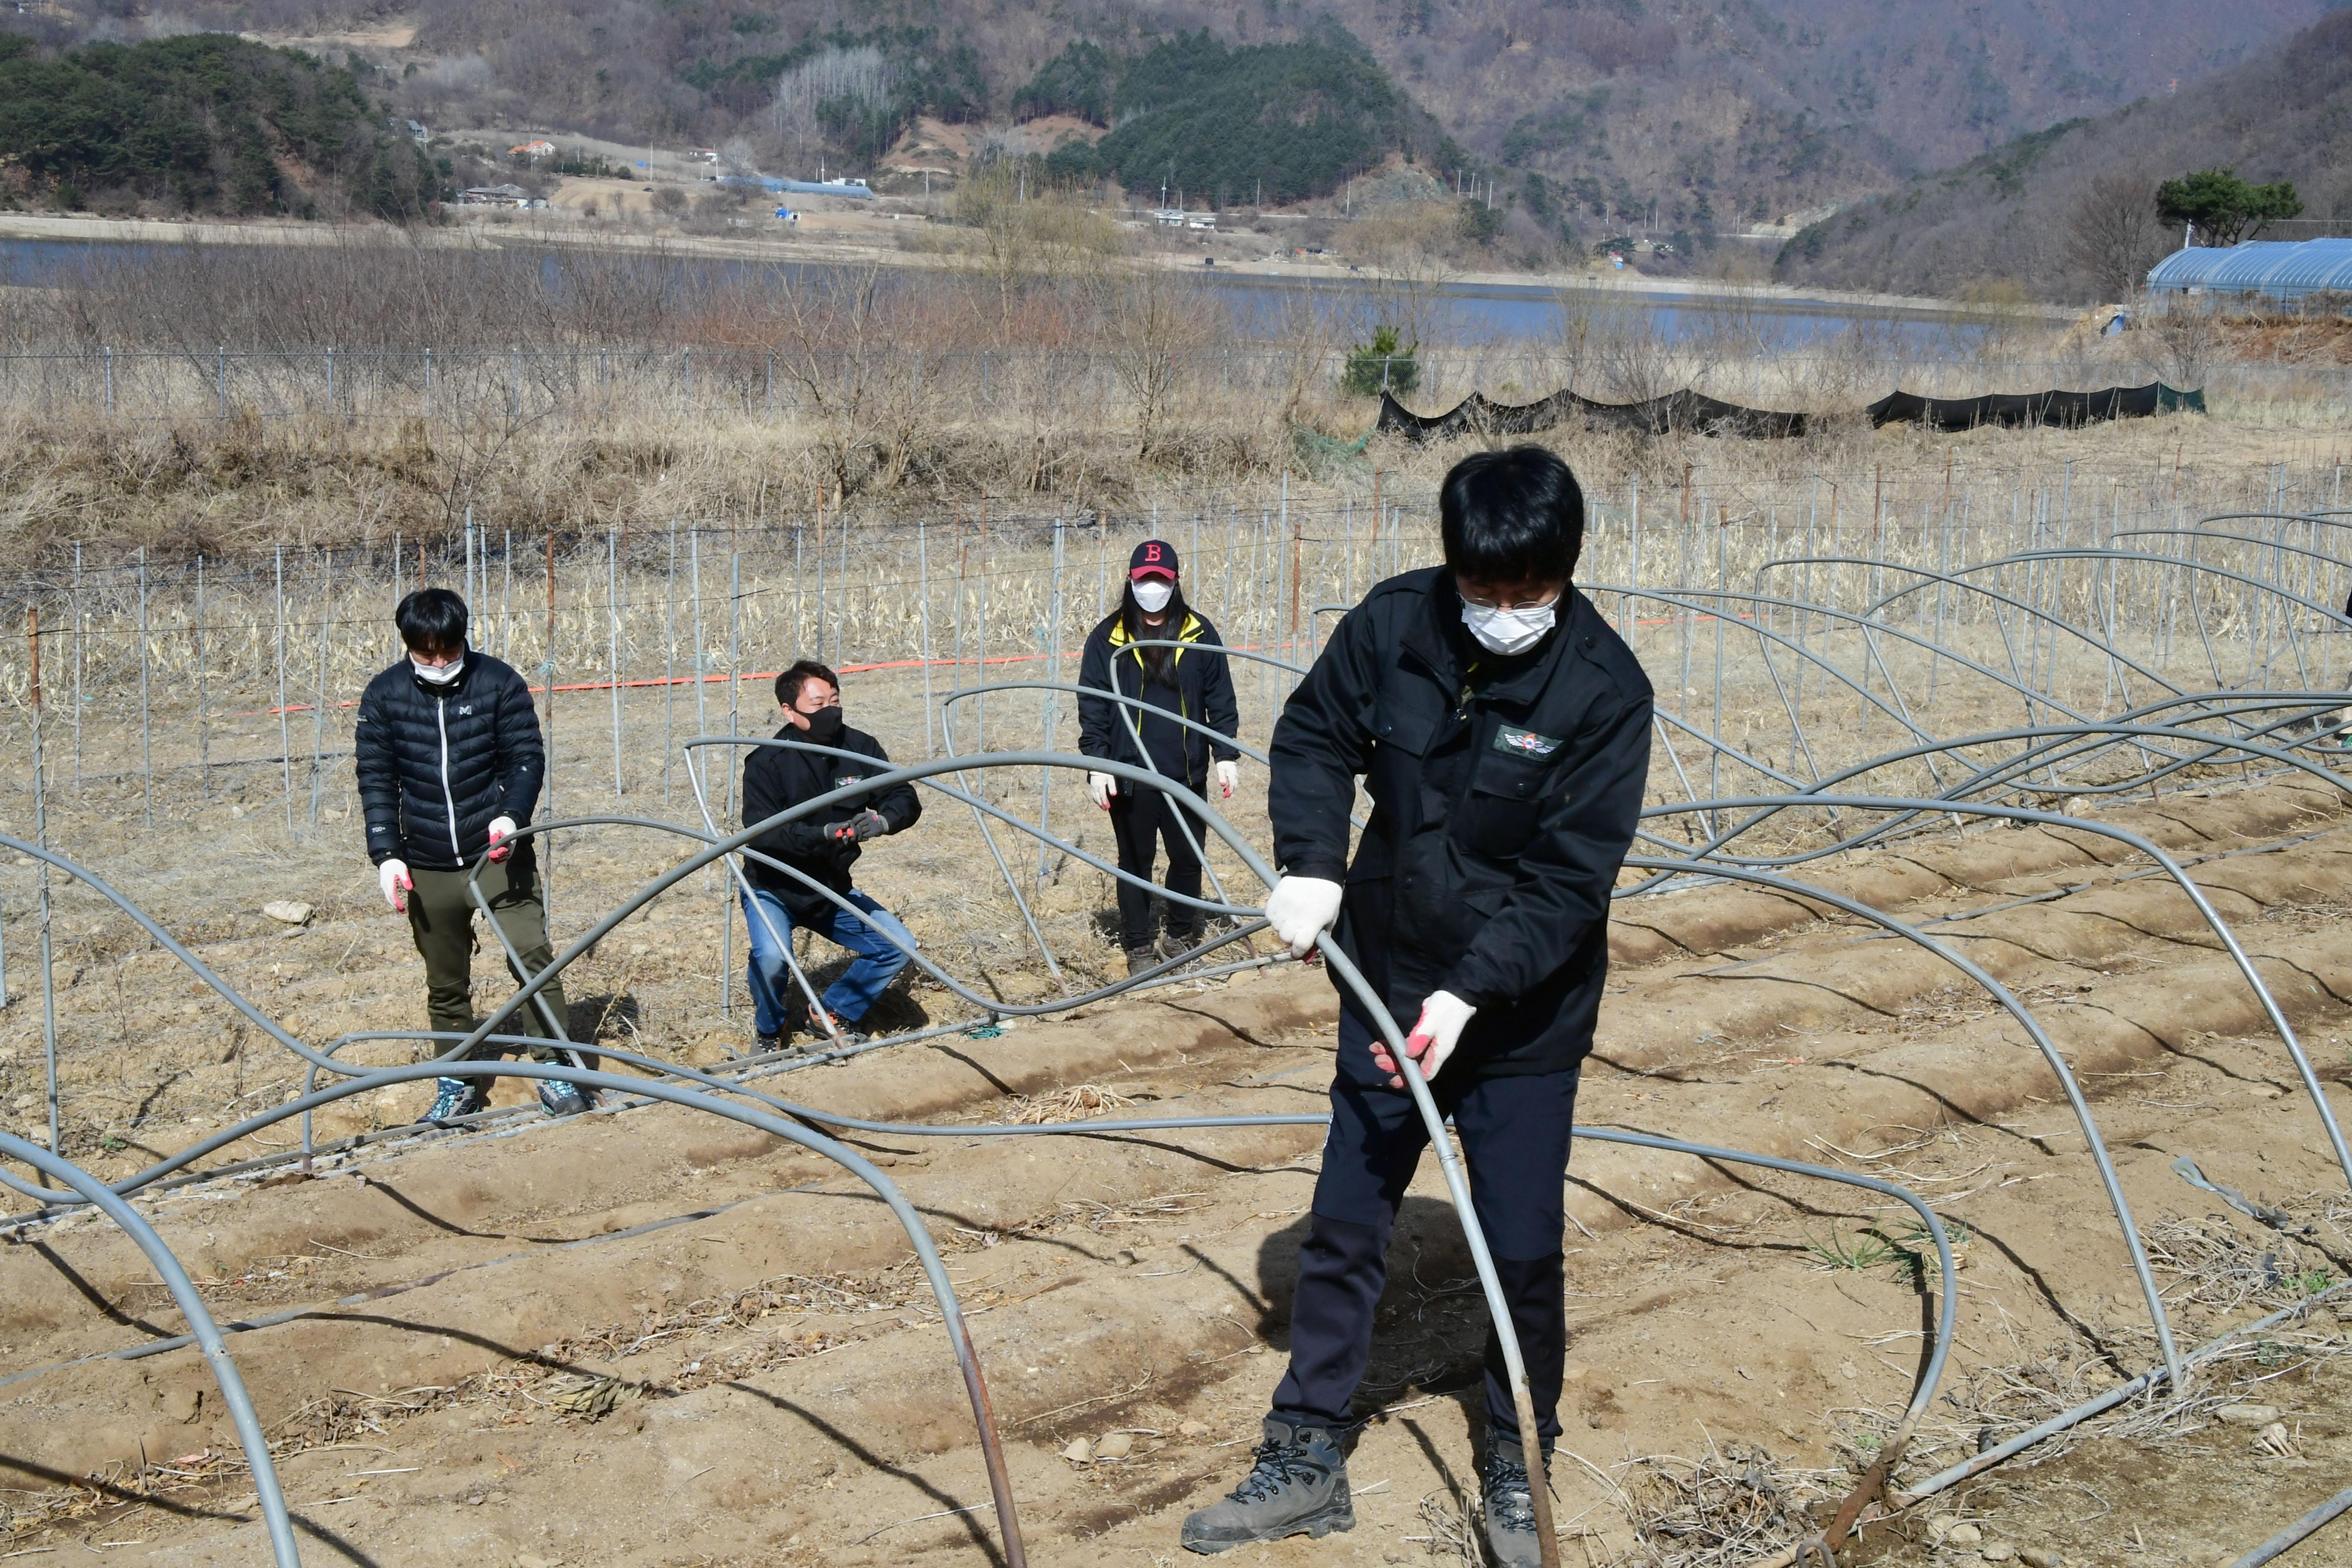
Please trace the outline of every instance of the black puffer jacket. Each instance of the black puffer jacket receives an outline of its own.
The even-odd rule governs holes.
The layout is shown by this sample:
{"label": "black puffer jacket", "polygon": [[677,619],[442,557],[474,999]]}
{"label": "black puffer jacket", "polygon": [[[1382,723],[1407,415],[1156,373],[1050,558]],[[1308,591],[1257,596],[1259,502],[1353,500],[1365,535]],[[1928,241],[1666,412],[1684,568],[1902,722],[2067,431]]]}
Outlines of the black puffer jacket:
{"label": "black puffer jacket", "polygon": [[[530,823],[544,776],[544,752],[531,695],[521,675],[502,661],[468,647],[460,677],[445,688],[422,682],[408,658],[371,679],[361,702],[355,733],[356,773],[371,858],[378,864],[395,857],[414,868],[454,869],[470,865],[488,847],[488,824],[503,815],[520,826]],[[528,855],[531,842],[525,839],[517,855]]]}

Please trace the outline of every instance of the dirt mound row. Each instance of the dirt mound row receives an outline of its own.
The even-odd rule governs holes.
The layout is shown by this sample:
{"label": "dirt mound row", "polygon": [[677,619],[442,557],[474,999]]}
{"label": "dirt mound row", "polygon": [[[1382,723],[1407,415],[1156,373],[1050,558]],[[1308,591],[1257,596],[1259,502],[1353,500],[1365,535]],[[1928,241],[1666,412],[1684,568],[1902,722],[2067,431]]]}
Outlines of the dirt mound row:
{"label": "dirt mound row", "polygon": [[[313,1307],[313,1314],[233,1340],[320,1553],[382,1562],[884,1562],[934,1552],[980,1558],[991,1526],[966,1408],[902,1234],[869,1193],[795,1148],[670,1109],[424,1144],[313,1182],[197,1188],[151,1205],[225,1317]],[[1909,1181],[1964,1221],[1963,1367],[2053,1346],[2135,1372],[2150,1352],[2122,1248],[2046,1069],[2011,1021],[1928,954],[1785,901],[1717,888],[1636,905],[1675,920],[1673,947],[1617,978],[1582,1103],[1585,1120],[1842,1163]],[[1041,1563],[1166,1553],[1172,1520],[1230,1478],[1275,1373],[1318,1136],[1313,1127],[1076,1140],[863,1139],[916,1200],[953,1268],[1007,1436],[1033,1554]],[[1712,1439],[1764,1446],[1790,1476],[1849,1474],[1916,1372],[1924,1300],[1900,1219],[1840,1189],[1588,1144],[1570,1168],[1571,1445],[1601,1467]],[[2097,840],[2002,829],[1843,867],[1932,927],[2024,994],[2085,1079],[2141,1218],[2205,1206],[2168,1170],[2186,1152],[2221,1180],[2278,1194],[2341,1184],[2251,995],[2181,894]],[[793,1099],[890,1119],[981,1120],[1080,1083],[1104,1084],[1150,1113],[1318,1110],[1328,1067],[1332,994],[1321,975],[1294,971],[971,1040],[958,1036],[777,1080]],[[165,1563],[251,1554],[258,1541],[200,1360],[187,1352],[85,1363],[14,1386],[0,1405],[0,1458],[35,1501],[12,1515],[34,1544],[70,1543],[62,1481],[96,1471],[144,1501],[85,1512]],[[1361,1526],[1318,1561],[1381,1563],[1460,1502],[1482,1312],[1452,1217],[1428,1168],[1406,1207],[1367,1398],[1385,1408],[1356,1451]],[[121,1237],[86,1219],[0,1247],[0,1331],[16,1367],[124,1347],[179,1325]],[[2334,1079],[2352,977],[2330,952],[2337,833],[2197,868]],[[2308,792],[2273,786],[2144,829],[2207,853],[2326,828]],[[1629,1502],[1581,1469],[1560,1476],[1563,1510],[1598,1562],[1629,1548]]]}

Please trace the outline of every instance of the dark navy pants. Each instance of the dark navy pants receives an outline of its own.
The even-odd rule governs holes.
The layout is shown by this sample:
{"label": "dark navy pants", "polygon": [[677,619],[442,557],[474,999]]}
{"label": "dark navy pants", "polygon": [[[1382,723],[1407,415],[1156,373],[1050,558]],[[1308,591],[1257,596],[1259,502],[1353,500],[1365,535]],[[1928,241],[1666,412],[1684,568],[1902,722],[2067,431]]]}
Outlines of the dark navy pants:
{"label": "dark navy pants", "polygon": [[[1394,1216],[1429,1139],[1409,1091],[1362,1083],[1344,1066],[1330,1093],[1333,1119],[1322,1160],[1291,1318],[1292,1361],[1273,1399],[1274,1414],[1310,1424],[1339,1426],[1350,1423],[1349,1402],[1369,1362],[1375,1309],[1383,1290]],[[1565,1352],[1564,1190],[1579,1072],[1469,1079],[1441,1073],[1430,1087],[1441,1112],[1451,1116],[1462,1143],[1472,1195],[1517,1331],[1542,1439],[1548,1446],[1561,1431],[1557,1415]],[[1490,1430],[1517,1433],[1517,1411],[1496,1337],[1490,1328],[1485,1355],[1485,1389]],[[1350,1010],[1342,1010],[1339,1055],[1343,1064],[1363,1058],[1370,1034]]]}

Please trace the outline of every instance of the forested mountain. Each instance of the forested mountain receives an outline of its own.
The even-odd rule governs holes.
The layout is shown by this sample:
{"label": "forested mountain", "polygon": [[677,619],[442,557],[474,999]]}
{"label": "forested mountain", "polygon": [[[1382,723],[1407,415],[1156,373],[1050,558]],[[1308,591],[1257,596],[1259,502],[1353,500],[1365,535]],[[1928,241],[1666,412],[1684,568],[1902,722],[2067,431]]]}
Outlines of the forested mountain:
{"label": "forested mountain", "polygon": [[[55,41],[194,24],[339,42],[398,76],[401,109],[430,121],[599,134],[634,142],[716,142],[737,134],[782,162],[829,153],[857,166],[916,112],[962,121],[1059,110],[1105,124],[1117,86],[1138,63],[1180,39],[1202,37],[1228,50],[1354,39],[1338,57],[1283,63],[1315,76],[1305,103],[1273,113],[1261,88],[1243,90],[1262,145],[1228,134],[1192,184],[1238,187],[1241,171],[1305,132],[1328,164],[1394,149],[1402,115],[1425,110],[1454,153],[1508,193],[1537,174],[1573,222],[1727,227],[1882,189],[2072,117],[2097,115],[2237,62],[2329,11],[2333,0],[2251,0],[2196,7],[2168,0],[1976,0],[1957,5],[1822,0],[48,0],[0,19]],[[1183,153],[1199,142],[1161,130],[1129,132],[1105,154],[1122,177]],[[1349,87],[1345,56],[1379,68]],[[1405,108],[1376,107],[1373,82]]]}
{"label": "forested mountain", "polygon": [[[2078,300],[2116,297],[2115,277],[2139,272],[2181,241],[2181,232],[2155,219],[2158,182],[2209,168],[2231,168],[2249,182],[2292,181],[2310,219],[2352,219],[2352,12],[2340,12],[2239,66],[2104,115],[2068,120],[1850,207],[1803,231],[1782,249],[1778,272],[1790,282],[1950,295],[1993,279],[2019,284],[2036,297]],[[2301,237],[2347,230],[2315,223],[2287,223],[2272,227],[2263,237]]]}
{"label": "forested mountain", "polygon": [[1116,87],[1102,94],[1090,78],[1098,48],[1077,44],[1042,68],[1021,97],[1075,113],[1089,96],[1105,100],[1113,129],[1097,142],[1070,139],[1048,158],[1049,170],[1079,179],[1114,177],[1127,187],[1148,190],[1163,181],[1213,202],[1288,203],[1330,191],[1346,176],[1378,164],[1391,153],[1417,152],[1426,158],[1455,155],[1357,40],[1337,28],[1311,41],[1228,47],[1203,31],[1159,45],[1121,69],[1107,65],[1102,80],[1116,71]]}
{"label": "forested mountain", "polygon": [[413,141],[393,134],[351,68],[221,34],[200,34],[47,52],[21,36],[0,33],[0,204],[129,210],[143,204],[171,211],[244,216],[362,213],[395,219],[416,216],[433,195],[433,171]]}

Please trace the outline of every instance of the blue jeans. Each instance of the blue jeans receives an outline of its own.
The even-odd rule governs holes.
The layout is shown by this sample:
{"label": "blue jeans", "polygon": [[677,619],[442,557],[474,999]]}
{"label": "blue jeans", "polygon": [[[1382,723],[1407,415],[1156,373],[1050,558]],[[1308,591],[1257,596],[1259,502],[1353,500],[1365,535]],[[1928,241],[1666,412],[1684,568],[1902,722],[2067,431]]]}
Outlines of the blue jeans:
{"label": "blue jeans", "polygon": [[[854,889],[845,897],[873,921],[835,906],[817,930],[858,956],[848,970],[824,992],[821,1004],[842,1026],[857,1023],[911,958],[889,939],[893,935],[913,947],[913,938],[905,926],[867,895]],[[748,979],[760,1035],[782,1035],[787,1026],[784,996],[793,987],[782,943],[791,942],[793,922],[780,895],[754,888],[743,895],[750,938]]]}

